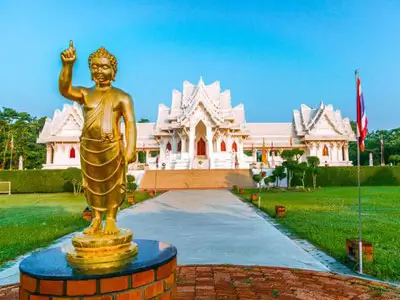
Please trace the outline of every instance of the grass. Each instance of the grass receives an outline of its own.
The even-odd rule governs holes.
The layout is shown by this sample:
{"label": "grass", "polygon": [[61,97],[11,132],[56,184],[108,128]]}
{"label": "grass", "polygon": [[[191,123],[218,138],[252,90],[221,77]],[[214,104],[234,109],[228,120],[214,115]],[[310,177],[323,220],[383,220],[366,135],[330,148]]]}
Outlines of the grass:
{"label": "grass", "polygon": [[[82,218],[82,213],[87,205],[83,195],[79,195],[75,196],[70,193],[59,193],[55,194],[26,194],[4,195],[0,196],[0,266],[6,262],[37,248],[47,246],[60,237],[88,226],[90,223]],[[141,202],[149,198],[147,193],[137,191],[135,194],[135,203]],[[121,207],[121,209],[129,207],[129,203],[126,200]]]}
{"label": "grass", "polygon": [[[269,191],[247,190],[242,197],[248,200],[252,192],[260,193],[261,199],[261,209],[271,216],[275,216],[275,205],[284,205],[287,211],[286,217],[277,219],[278,222],[300,237],[307,239],[322,250],[351,267],[358,270],[358,265],[354,265],[346,256],[345,243],[346,238],[358,238],[358,203],[357,188],[347,187],[322,188],[311,192],[287,191]],[[374,262],[364,262],[364,272],[382,279],[400,281],[400,187],[363,187],[361,191],[362,197],[362,219],[363,239],[373,242],[374,250]]]}

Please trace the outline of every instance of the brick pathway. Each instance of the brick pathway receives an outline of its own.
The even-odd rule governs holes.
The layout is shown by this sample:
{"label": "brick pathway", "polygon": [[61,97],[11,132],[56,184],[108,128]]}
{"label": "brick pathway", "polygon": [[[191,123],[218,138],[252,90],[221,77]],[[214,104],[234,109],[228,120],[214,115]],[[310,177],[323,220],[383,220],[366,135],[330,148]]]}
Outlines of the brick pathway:
{"label": "brick pathway", "polygon": [[[232,300],[253,299],[264,300],[271,299],[292,300],[296,299],[307,300],[341,300],[352,299],[356,300],[367,299],[400,299],[400,290],[384,284],[352,277],[346,277],[328,273],[291,269],[267,267],[220,266],[216,265],[200,266],[181,266],[177,268],[178,294],[178,300],[198,300],[227,299]],[[0,286],[0,300],[18,300],[18,285]]]}

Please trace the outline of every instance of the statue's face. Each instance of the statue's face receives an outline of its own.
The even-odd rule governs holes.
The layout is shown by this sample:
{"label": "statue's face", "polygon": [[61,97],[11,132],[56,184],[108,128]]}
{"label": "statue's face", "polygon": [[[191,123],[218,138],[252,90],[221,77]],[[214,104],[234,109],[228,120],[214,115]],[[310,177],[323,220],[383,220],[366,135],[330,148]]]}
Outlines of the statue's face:
{"label": "statue's face", "polygon": [[91,66],[91,70],[92,78],[96,83],[96,85],[101,86],[105,86],[110,85],[113,78],[113,69],[111,64],[108,58],[100,57],[101,58],[95,57],[92,62]]}

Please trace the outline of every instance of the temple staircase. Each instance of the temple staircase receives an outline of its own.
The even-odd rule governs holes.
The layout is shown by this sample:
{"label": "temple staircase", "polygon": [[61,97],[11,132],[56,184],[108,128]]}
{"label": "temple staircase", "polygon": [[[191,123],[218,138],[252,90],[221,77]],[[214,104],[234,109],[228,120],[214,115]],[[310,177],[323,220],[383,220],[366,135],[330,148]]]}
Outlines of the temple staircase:
{"label": "temple staircase", "polygon": [[212,156],[213,162],[213,166],[211,166],[215,169],[230,169],[234,168],[234,154],[226,152],[215,152],[217,153],[213,153],[213,158]]}
{"label": "temple staircase", "polygon": [[189,153],[183,152],[181,153],[175,154],[171,154],[170,163],[170,169],[175,170],[180,170],[189,169],[190,163]]}
{"label": "temple staircase", "polygon": [[240,169],[236,170],[232,169],[220,169],[216,170],[161,170],[157,171],[153,170],[147,170],[143,176],[140,183],[139,190],[150,190],[154,189],[161,190],[188,189],[230,189],[235,185],[239,187],[253,187],[253,182],[251,174],[248,169]]}

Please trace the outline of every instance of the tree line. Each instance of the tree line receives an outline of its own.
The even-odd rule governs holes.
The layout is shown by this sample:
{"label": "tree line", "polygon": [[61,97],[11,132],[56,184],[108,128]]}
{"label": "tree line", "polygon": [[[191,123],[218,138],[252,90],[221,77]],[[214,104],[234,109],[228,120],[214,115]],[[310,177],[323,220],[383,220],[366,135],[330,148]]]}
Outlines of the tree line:
{"label": "tree line", "polygon": [[45,117],[36,118],[32,116],[28,113],[24,112],[18,112],[13,109],[3,107],[0,111],[0,143],[2,151],[0,169],[4,170],[12,168],[13,169],[18,169],[19,157],[22,156],[23,160],[23,167],[29,169],[40,169],[45,160],[46,150],[46,146],[42,144],[37,144],[36,140],[45,123]]}
{"label": "tree line", "polygon": [[[365,151],[360,153],[360,165],[369,165],[369,156],[371,152],[373,156],[373,161],[374,165],[381,165],[381,161],[386,165],[390,164],[396,165],[400,165],[400,127],[388,130],[380,130],[372,131],[368,133],[365,141]],[[353,163],[353,165],[357,165],[357,142],[349,142],[349,158]],[[356,132],[356,123],[352,121],[351,124],[353,131]]]}
{"label": "tree line", "polygon": [[[1,146],[0,169],[10,169],[10,163],[13,170],[18,168],[19,157],[22,156],[24,161],[24,168],[29,169],[40,169],[45,161],[46,151],[46,146],[43,144],[37,144],[36,140],[45,123],[45,117],[35,117],[25,112],[19,112],[13,109],[3,107],[0,111],[0,144]],[[378,130],[369,132],[365,141],[366,150],[360,153],[360,161],[361,165],[369,165],[369,153],[373,154],[374,165],[381,165],[381,153],[385,164],[391,163],[395,165],[400,165],[400,127],[388,130]],[[357,142],[350,142],[349,147],[349,157],[353,164],[357,164]],[[138,123],[148,123],[149,119],[138,119]],[[356,129],[356,123],[352,121],[351,123],[354,133]],[[383,141],[383,153],[380,149]],[[142,157],[145,154],[141,153]]]}

